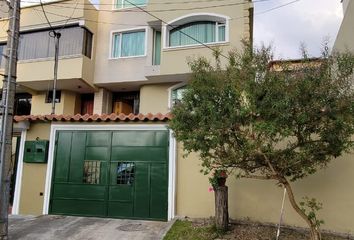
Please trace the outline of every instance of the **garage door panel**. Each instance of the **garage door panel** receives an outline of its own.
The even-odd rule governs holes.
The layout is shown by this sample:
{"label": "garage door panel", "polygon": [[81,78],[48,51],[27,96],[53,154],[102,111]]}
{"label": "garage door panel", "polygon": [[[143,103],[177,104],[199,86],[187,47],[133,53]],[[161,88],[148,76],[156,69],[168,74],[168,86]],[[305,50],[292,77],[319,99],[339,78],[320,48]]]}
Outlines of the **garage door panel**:
{"label": "garage door panel", "polygon": [[74,132],[72,137],[72,141],[75,145],[74,148],[75,150],[71,152],[70,166],[69,169],[69,182],[74,182],[81,183],[83,180],[84,166],[86,138],[86,132]]}
{"label": "garage door panel", "polygon": [[88,131],[87,134],[87,146],[107,146],[111,144],[111,135],[112,135],[110,131]]}
{"label": "garage door panel", "polygon": [[143,147],[152,146],[167,146],[167,143],[168,135],[167,131],[122,131],[118,132],[114,132],[113,135],[112,142],[112,146],[135,146],[139,147],[139,146]]}
{"label": "garage door panel", "polygon": [[70,152],[72,140],[72,133],[70,132],[59,132],[57,136],[57,145],[56,154],[57,154],[55,167],[54,174],[54,180],[57,181],[67,181],[69,168],[70,158],[71,157]]}
{"label": "garage door panel", "polygon": [[167,198],[168,192],[167,185],[168,187],[167,176],[167,164],[152,164],[151,167],[150,173],[151,177],[150,206],[150,217],[153,218],[162,219],[166,219],[167,217]]}
{"label": "garage door panel", "polygon": [[109,189],[109,200],[112,201],[128,201],[132,202],[133,186],[110,186]]}
{"label": "garage door panel", "polygon": [[51,213],[64,214],[78,215],[89,216],[105,216],[106,207],[104,201],[82,200],[77,200],[60,199],[56,200],[52,201]]}
{"label": "garage door panel", "polygon": [[85,161],[86,160],[101,160],[105,161],[108,160],[109,152],[109,148],[107,147],[86,147]]}
{"label": "garage door panel", "polygon": [[108,205],[108,216],[111,217],[133,217],[133,204],[130,202],[109,202]]}
{"label": "garage door panel", "polygon": [[56,154],[54,166],[50,208],[50,213],[59,214],[129,218],[167,220],[168,154],[168,131],[59,131],[57,137]]}
{"label": "garage door panel", "polygon": [[150,191],[149,184],[150,186],[149,175],[149,170],[150,164],[148,163],[137,163],[136,166],[135,184],[134,201],[134,213],[135,217],[144,217],[149,216],[149,207]]}
{"label": "garage door panel", "polygon": [[105,199],[105,191],[106,186],[97,185],[81,184],[73,184],[61,183],[63,184],[58,183],[60,184],[54,184],[53,189],[53,197],[54,199],[61,198],[69,198],[82,199],[103,200]]}
{"label": "garage door panel", "polygon": [[167,153],[166,148],[158,147],[112,147],[112,154],[111,159],[115,161],[117,160],[128,161],[161,161],[165,162],[167,159]]}

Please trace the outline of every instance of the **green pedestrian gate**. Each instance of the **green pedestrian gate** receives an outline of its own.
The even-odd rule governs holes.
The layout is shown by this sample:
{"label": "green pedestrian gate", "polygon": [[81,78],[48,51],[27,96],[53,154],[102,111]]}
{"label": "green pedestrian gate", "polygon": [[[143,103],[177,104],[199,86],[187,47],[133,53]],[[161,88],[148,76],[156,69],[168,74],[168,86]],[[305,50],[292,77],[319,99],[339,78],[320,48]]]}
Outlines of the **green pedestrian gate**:
{"label": "green pedestrian gate", "polygon": [[168,196],[168,131],[124,131],[95,131],[58,131],[56,137],[55,159],[54,163],[51,196],[49,213],[54,214],[124,218],[167,220]]}

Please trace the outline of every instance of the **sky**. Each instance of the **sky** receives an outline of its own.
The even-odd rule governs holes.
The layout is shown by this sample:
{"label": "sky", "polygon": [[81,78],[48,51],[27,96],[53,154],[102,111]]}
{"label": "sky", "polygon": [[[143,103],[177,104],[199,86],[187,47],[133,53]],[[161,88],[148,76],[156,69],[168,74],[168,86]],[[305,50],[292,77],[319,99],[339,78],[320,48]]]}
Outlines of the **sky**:
{"label": "sky", "polygon": [[[254,42],[257,47],[263,44],[267,45],[271,44],[275,52],[275,59],[292,59],[300,57],[300,44],[304,43],[311,57],[319,56],[321,47],[325,39],[329,40],[331,47],[336,38],[343,16],[342,5],[339,0],[299,0],[295,2],[293,0],[279,0],[259,1],[254,3],[255,10],[254,23]],[[284,7],[261,14],[258,14],[270,9],[290,2],[294,2]]]}

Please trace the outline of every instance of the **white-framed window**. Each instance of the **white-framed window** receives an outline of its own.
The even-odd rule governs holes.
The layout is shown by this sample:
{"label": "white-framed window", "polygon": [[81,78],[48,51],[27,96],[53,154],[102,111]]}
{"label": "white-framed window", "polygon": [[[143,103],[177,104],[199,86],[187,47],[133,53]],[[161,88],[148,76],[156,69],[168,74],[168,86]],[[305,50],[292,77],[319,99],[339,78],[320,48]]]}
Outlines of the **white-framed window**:
{"label": "white-framed window", "polygon": [[146,38],[147,40],[146,33],[146,28],[143,29],[135,29],[131,30],[119,31],[112,32],[111,41],[111,45],[110,58],[115,59],[120,58],[135,57],[146,56],[146,44],[147,46]]}
{"label": "white-framed window", "polygon": [[227,43],[229,40],[229,17],[222,15],[210,13],[194,13],[183,16],[172,21],[163,26],[163,38],[164,36],[163,47],[166,48],[172,48],[193,46],[205,44],[212,44]]}
{"label": "white-framed window", "polygon": [[225,22],[201,21],[193,22],[182,25],[172,29],[169,33],[169,47],[194,45],[204,43],[213,43],[224,42],[226,38],[225,37]]}
{"label": "white-framed window", "polygon": [[148,1],[149,0],[114,0],[114,9],[135,8],[133,7],[140,6],[138,7],[146,6]]}
{"label": "white-framed window", "polygon": [[174,85],[168,89],[169,95],[169,99],[168,106],[170,110],[174,105],[175,105],[179,103],[183,98],[183,95],[186,90],[187,84],[188,83],[183,82],[181,83],[177,83],[179,84]]}

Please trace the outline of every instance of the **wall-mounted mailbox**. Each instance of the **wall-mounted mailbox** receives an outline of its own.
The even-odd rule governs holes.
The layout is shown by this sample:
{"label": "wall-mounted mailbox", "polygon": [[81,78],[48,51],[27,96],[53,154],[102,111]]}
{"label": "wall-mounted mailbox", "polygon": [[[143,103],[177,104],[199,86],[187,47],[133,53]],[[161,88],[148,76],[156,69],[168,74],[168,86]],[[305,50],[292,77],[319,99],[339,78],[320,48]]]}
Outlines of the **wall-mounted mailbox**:
{"label": "wall-mounted mailbox", "polygon": [[24,158],[24,162],[29,163],[45,163],[47,162],[48,154],[49,141],[47,140],[39,140],[37,141],[26,141],[25,144]]}

